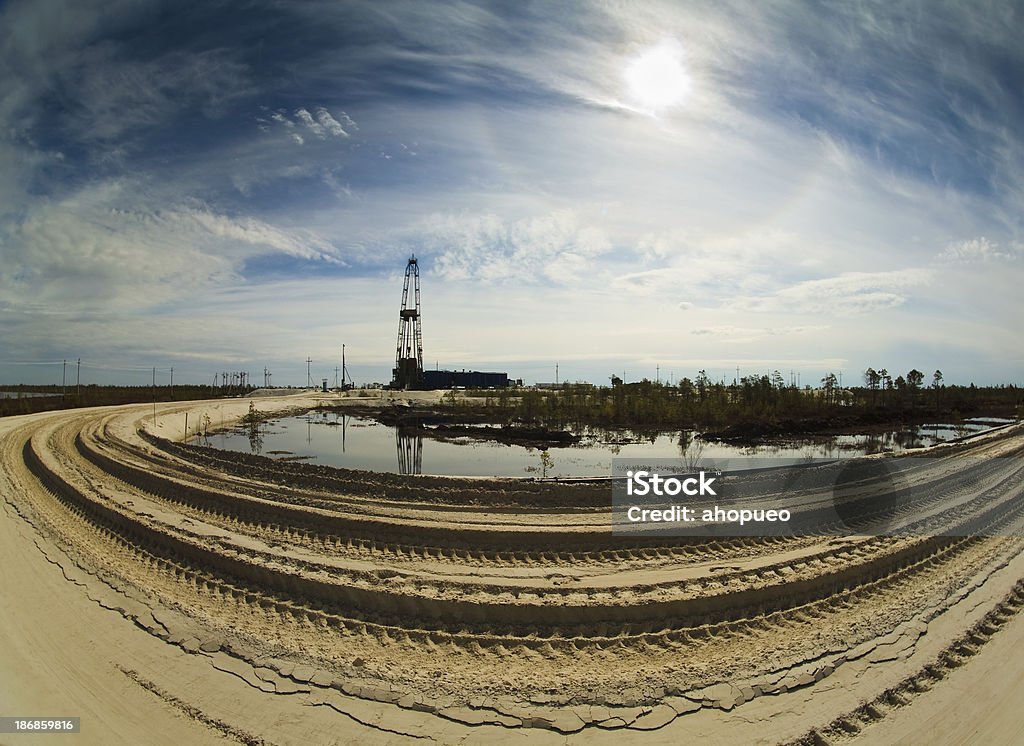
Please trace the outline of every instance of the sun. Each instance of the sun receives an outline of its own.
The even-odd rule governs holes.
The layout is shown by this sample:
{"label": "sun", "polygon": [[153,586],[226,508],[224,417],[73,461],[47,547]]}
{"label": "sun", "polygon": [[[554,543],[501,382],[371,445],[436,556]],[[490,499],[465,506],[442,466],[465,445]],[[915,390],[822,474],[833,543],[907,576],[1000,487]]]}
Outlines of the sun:
{"label": "sun", "polygon": [[680,105],[685,102],[691,89],[691,80],[684,63],[683,49],[677,41],[666,40],[646,50],[630,62],[624,72],[624,76],[630,98],[637,108],[652,114],[658,114]]}

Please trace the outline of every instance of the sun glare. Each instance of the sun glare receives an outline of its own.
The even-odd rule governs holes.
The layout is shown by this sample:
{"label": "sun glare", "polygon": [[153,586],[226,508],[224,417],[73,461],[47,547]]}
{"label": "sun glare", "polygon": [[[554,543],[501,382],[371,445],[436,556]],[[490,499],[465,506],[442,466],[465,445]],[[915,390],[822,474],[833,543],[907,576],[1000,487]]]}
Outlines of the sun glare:
{"label": "sun glare", "polygon": [[682,104],[691,90],[691,80],[684,64],[683,49],[677,41],[667,40],[646,50],[631,62],[625,70],[624,75],[630,97],[638,108],[657,114]]}

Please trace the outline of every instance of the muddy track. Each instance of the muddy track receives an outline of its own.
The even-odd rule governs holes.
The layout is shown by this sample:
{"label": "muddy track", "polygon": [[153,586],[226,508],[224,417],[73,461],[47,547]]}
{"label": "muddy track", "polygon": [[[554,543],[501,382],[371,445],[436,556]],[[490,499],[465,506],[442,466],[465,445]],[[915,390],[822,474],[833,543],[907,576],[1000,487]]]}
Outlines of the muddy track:
{"label": "muddy track", "polygon": [[[843,652],[938,615],[1021,555],[1024,520],[1022,437],[1016,430],[912,467],[913,493],[885,493],[867,477],[846,496],[846,525],[838,526],[829,486],[836,475],[826,469],[802,474],[798,497],[805,505],[799,535],[784,537],[624,537],[611,534],[608,483],[412,478],[345,471],[216,452],[141,432],[138,406],[35,417],[6,432],[0,446],[9,480],[19,488],[7,499],[41,536],[109,587],[143,600],[156,617],[166,609],[181,625],[243,662],[288,677],[286,661],[307,666],[331,681],[377,701],[401,701],[426,713],[466,707],[488,722],[529,725],[532,711],[577,707],[646,708],[646,714],[608,716],[628,728],[661,711],[667,723],[691,710],[725,705],[711,695],[692,695],[728,682],[761,682],[743,699],[812,683],[842,662]],[[876,520],[907,523],[900,535],[870,537],[856,532]],[[563,733],[598,724],[562,714]],[[182,645],[188,636],[155,624],[153,633]],[[653,665],[675,651],[686,651],[686,659],[670,667]],[[744,487],[757,500],[758,477]]]}

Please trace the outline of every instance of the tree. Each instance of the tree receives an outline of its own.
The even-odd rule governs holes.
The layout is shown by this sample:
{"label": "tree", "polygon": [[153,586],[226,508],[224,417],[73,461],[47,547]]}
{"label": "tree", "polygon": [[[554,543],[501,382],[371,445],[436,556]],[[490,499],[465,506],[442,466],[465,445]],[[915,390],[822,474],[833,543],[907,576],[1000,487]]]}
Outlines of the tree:
{"label": "tree", "polygon": [[877,399],[877,390],[881,382],[882,378],[881,374],[872,368],[868,368],[864,374],[864,380],[867,387],[871,392],[871,396],[872,404],[875,404]]}
{"label": "tree", "polygon": [[540,460],[542,471],[542,477],[546,478],[549,470],[553,467],[554,463],[552,458],[547,450],[541,450],[540,455]]}
{"label": "tree", "polygon": [[943,375],[941,371],[937,369],[933,374],[932,381],[933,397],[934,401],[933,406],[937,410],[941,407],[942,389],[945,387],[942,385]]}
{"label": "tree", "polygon": [[864,374],[864,380],[866,385],[869,389],[874,390],[878,388],[881,381],[881,375],[872,368],[868,368]]}
{"label": "tree", "polygon": [[710,380],[703,368],[698,373],[696,384],[698,395],[701,402],[705,400],[709,388],[711,384]]}
{"label": "tree", "polygon": [[906,383],[909,390],[910,400],[912,406],[916,404],[917,394],[923,384],[924,374],[916,369],[912,369],[907,373]]}
{"label": "tree", "polygon": [[897,400],[902,403],[905,402],[907,384],[903,376],[898,376],[893,383],[897,394]]}
{"label": "tree", "polygon": [[825,397],[825,402],[832,405],[835,401],[835,393],[838,382],[838,380],[835,374],[830,372],[828,375],[821,379],[821,382],[824,389]]}

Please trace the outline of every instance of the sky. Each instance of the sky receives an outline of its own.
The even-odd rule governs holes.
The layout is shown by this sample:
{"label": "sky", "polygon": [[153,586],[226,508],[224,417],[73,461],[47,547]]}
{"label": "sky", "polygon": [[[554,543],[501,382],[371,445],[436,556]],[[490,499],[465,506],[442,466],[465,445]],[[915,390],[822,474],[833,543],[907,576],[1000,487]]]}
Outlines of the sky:
{"label": "sky", "polygon": [[32,0],[0,4],[0,383],[61,383],[64,360],[81,360],[81,382],[135,384],[169,381],[207,383],[220,371],[247,371],[255,383],[305,385],[308,372],[333,384],[343,348],[355,384],[391,379],[405,262],[415,253],[421,273],[423,346],[426,367],[505,371],[530,383],[560,381],[677,380],[704,370],[715,380],[772,372],[815,385],[831,371],[861,385],[864,369],[942,371],[946,383],[1024,384],[1021,320],[1024,316],[1024,5],[1020,2],[493,2],[157,2]]}

